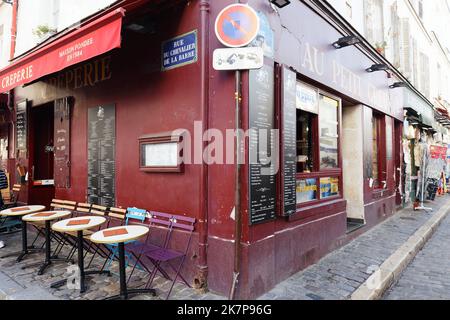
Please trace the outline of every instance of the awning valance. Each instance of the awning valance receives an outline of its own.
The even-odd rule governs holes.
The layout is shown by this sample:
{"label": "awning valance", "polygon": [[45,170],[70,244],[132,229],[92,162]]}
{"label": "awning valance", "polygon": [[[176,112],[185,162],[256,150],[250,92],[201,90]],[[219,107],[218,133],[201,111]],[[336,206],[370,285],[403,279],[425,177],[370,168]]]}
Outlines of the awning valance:
{"label": "awning valance", "polygon": [[85,61],[109,51],[115,48],[119,48],[121,43],[121,34],[122,20],[124,13],[124,9],[119,8],[61,37],[56,39],[38,50],[27,55],[0,71],[0,93],[6,92],[18,86],[26,84],[36,80],[46,75],[57,72],[72,65]]}
{"label": "awning valance", "polygon": [[428,127],[433,127],[433,123],[435,122],[434,117],[433,107],[426,101],[421,98],[408,88],[404,88],[404,108],[409,108],[415,110],[420,117],[422,124]]}

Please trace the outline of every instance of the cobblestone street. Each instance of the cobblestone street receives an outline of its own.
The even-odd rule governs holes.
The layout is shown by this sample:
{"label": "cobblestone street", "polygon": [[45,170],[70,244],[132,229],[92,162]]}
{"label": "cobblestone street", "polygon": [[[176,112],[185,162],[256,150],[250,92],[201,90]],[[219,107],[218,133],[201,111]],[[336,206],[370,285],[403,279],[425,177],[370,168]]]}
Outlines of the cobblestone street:
{"label": "cobblestone street", "polygon": [[448,247],[450,242],[450,216],[447,216],[435,233],[425,246],[417,255],[413,261],[403,273],[400,279],[386,294],[384,299],[389,300],[429,300],[450,299],[450,251]]}
{"label": "cobblestone street", "polygon": [[[87,285],[88,289],[84,294],[80,294],[79,290],[69,288],[65,286],[58,289],[50,289],[51,283],[62,279],[73,273],[68,269],[71,264],[58,262],[51,265],[42,276],[37,275],[38,267],[28,268],[22,271],[22,266],[43,261],[43,253],[35,253],[27,256],[21,263],[16,263],[17,256],[0,258],[0,300],[3,294],[8,295],[8,299],[26,300],[33,299],[50,300],[54,299],[73,300],[94,300],[101,299],[118,294],[119,288],[118,263],[114,262],[111,267],[112,275],[97,275],[87,276]],[[171,300],[180,300],[221,299],[222,297],[209,293],[201,294],[181,283],[177,282],[170,297]],[[144,295],[137,296],[132,299],[164,299],[171,282],[164,278],[157,276],[154,281],[154,286],[158,296]],[[17,251],[21,249],[21,233],[19,232],[2,237],[8,246],[0,250],[0,256]],[[136,269],[128,286],[130,288],[142,288],[148,280],[148,273]],[[105,259],[96,257],[90,269],[100,269]],[[28,238],[33,239],[34,234],[29,231]],[[67,251],[62,251],[61,257],[67,256]],[[127,272],[131,272],[131,267],[128,267]],[[90,260],[90,254],[86,258]],[[42,243],[42,238],[38,244]]]}
{"label": "cobblestone street", "polygon": [[[443,196],[426,205],[434,208],[434,212],[416,211],[409,209],[402,210],[382,223],[358,237],[346,245],[326,256],[317,263],[290,277],[259,298],[266,300],[345,300],[369,278],[373,271],[379,266],[412,235],[432,217],[437,213],[438,209],[450,200],[448,196]],[[89,276],[87,281],[88,289],[86,293],[80,295],[79,291],[63,287],[59,289],[51,289],[50,284],[62,278],[68,271],[69,263],[55,263],[41,276],[37,276],[37,267],[21,270],[23,265],[42,261],[43,255],[39,253],[27,256],[23,262],[17,264],[14,257],[0,259],[0,291],[7,295],[9,299],[60,299],[91,300],[100,299],[116,294],[119,289],[118,266],[114,263],[112,269],[114,274],[110,277],[102,275]],[[419,254],[394,288],[386,295],[386,299],[405,299],[450,298],[450,278],[442,267],[450,266],[450,252],[443,251],[442,247],[448,244],[450,237],[450,217],[446,217],[431,240]],[[201,294],[181,283],[177,283],[170,298],[174,300],[207,300],[226,299],[226,297],[211,293]],[[20,249],[21,232],[2,237],[8,246],[0,251],[0,256]],[[158,296],[142,295],[134,299],[163,299],[170,281],[158,276],[155,283]],[[136,271],[129,287],[138,288],[144,285],[148,276],[144,272]],[[104,260],[95,258],[93,268],[99,268]]]}
{"label": "cobblestone street", "polygon": [[[307,300],[335,300],[348,299],[357,288],[368,279],[374,270],[378,267],[419,228],[448,200],[449,196],[443,196],[426,205],[433,207],[434,211],[430,213],[408,209],[402,210],[392,217],[357,238],[345,246],[333,252],[325,257],[316,264],[296,274],[279,284],[269,292],[259,298],[262,299],[284,299]],[[435,262],[435,268],[439,268],[441,264]],[[446,236],[450,237],[450,230]]]}

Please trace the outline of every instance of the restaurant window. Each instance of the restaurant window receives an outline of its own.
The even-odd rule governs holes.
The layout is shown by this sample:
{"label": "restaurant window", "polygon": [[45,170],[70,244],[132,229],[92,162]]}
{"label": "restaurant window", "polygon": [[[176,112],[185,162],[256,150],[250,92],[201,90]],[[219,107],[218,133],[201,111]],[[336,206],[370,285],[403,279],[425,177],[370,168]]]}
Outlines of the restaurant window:
{"label": "restaurant window", "polygon": [[385,145],[384,141],[386,141],[384,116],[380,114],[374,113],[372,119],[372,185],[373,189],[382,189],[386,188],[386,163],[384,155],[385,153]]}
{"label": "restaurant window", "polygon": [[314,202],[319,202],[323,200],[327,200],[342,197],[342,190],[340,190],[342,171],[340,166],[339,149],[339,139],[340,100],[320,91],[320,90],[298,81],[296,90],[297,124],[297,181],[296,185],[297,197],[297,204],[301,206]]}

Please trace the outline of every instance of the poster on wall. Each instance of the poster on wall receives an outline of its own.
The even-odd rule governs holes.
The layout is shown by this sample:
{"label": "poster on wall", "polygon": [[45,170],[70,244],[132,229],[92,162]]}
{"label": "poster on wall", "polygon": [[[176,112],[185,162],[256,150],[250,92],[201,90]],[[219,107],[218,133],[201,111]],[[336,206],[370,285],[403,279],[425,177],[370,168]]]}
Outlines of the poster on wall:
{"label": "poster on wall", "polygon": [[250,130],[249,143],[249,210],[250,224],[261,223],[275,219],[276,203],[276,169],[271,152],[273,144],[273,131],[275,123],[274,112],[274,66],[264,65],[262,69],[249,71],[249,126]]}
{"label": "poster on wall", "polygon": [[296,73],[283,66],[283,73],[282,77],[283,81],[282,86],[283,90],[282,121],[283,156],[282,167],[283,167],[282,182],[282,189],[283,194],[281,215],[286,216],[293,215],[296,211],[296,206],[297,202],[296,197],[296,124]]}
{"label": "poster on wall", "polygon": [[115,117],[115,105],[106,105],[89,108],[88,113],[88,202],[108,207],[115,206],[115,142],[116,138]]}

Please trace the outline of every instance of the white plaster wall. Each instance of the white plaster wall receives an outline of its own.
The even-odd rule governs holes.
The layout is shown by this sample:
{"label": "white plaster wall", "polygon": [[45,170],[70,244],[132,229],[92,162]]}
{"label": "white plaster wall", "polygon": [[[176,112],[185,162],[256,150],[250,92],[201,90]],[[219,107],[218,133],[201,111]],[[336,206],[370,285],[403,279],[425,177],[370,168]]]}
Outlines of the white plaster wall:
{"label": "white plaster wall", "polygon": [[8,4],[4,3],[0,1],[0,26],[3,25],[3,35],[2,40],[0,44],[0,69],[4,67],[9,64],[10,53],[11,33],[11,28],[12,24],[11,20],[12,10],[12,6]]}
{"label": "white plaster wall", "polygon": [[16,49],[15,55],[17,56],[27,51],[35,46],[41,41],[33,32],[39,25],[46,25],[60,31],[78,22],[84,18],[101,10],[117,0],[79,0],[75,1],[69,0],[20,0],[18,12],[18,31]]}
{"label": "white plaster wall", "polygon": [[347,215],[349,218],[364,219],[364,197],[363,186],[364,188],[363,167],[363,109],[362,105],[343,107],[343,127],[342,132],[343,136],[342,140],[343,178],[344,197],[347,201]]}

